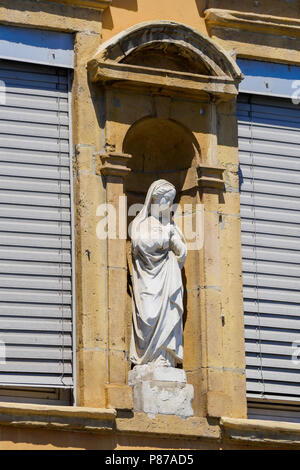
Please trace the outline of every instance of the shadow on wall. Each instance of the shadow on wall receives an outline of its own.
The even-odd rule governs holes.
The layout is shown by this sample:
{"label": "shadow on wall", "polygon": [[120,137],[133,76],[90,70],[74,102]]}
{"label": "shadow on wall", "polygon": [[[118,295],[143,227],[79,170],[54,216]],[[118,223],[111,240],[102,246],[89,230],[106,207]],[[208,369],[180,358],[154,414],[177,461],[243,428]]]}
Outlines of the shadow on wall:
{"label": "shadow on wall", "polygon": [[137,11],[138,9],[137,0],[112,0],[111,6],[128,10]]}
{"label": "shadow on wall", "polygon": [[[123,146],[124,152],[132,155],[129,165],[131,169],[131,173],[126,177],[126,192],[133,193],[133,200],[129,203],[142,203],[145,195],[150,185],[157,179],[166,179],[172,183],[178,188],[182,188],[186,179],[188,170],[195,166],[199,163],[201,150],[198,143],[192,133],[178,122],[169,119],[155,118],[148,117],[140,120],[131,126],[126,135]],[[137,198],[137,194],[141,195],[142,199]]]}
{"label": "shadow on wall", "polygon": [[[138,6],[137,1],[139,0],[112,0],[111,6],[117,8],[119,8],[136,12],[138,11]],[[110,7],[103,11],[102,22],[103,29],[113,30],[114,29],[114,25]]]}
{"label": "shadow on wall", "polygon": [[208,8],[209,0],[195,0],[199,15],[203,18],[204,16],[204,11]]}
{"label": "shadow on wall", "polygon": [[102,18],[102,28],[108,30],[112,30],[114,29],[114,25],[113,20],[111,13],[110,8],[106,8],[108,9],[104,10]]}

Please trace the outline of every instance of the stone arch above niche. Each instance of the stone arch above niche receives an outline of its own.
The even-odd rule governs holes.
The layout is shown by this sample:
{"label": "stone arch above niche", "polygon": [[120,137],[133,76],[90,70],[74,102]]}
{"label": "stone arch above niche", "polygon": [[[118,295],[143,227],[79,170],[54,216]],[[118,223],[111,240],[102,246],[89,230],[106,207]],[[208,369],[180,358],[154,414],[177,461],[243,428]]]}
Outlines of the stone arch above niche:
{"label": "stone arch above niche", "polygon": [[204,61],[199,60],[199,56],[191,49],[187,49],[180,44],[176,42],[171,43],[167,41],[153,41],[135,49],[128,55],[122,59],[122,63],[159,69],[164,69],[181,72],[190,71],[188,72],[203,75],[211,75],[213,71],[210,71]]}
{"label": "stone arch above niche", "polygon": [[218,45],[209,37],[190,27],[180,23],[165,21],[155,21],[138,24],[122,32],[101,45],[94,57],[89,63],[89,71],[93,82],[110,82],[118,80],[136,85],[147,85],[179,90],[191,93],[208,93],[212,95],[227,96],[236,95],[238,84],[243,77],[239,68],[231,56]]}

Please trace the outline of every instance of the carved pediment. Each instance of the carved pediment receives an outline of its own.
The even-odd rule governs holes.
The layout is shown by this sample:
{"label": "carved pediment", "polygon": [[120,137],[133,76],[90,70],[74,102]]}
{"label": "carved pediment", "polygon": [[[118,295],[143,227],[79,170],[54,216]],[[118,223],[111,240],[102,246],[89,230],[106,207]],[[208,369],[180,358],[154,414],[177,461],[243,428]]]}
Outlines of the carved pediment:
{"label": "carved pediment", "polygon": [[156,69],[161,69],[182,72],[187,72],[202,75],[211,75],[211,72],[202,60],[199,60],[199,56],[193,51],[184,47],[179,44],[160,41],[154,41],[143,46],[137,48],[122,60],[122,63]]}
{"label": "carved pediment", "polygon": [[92,82],[125,82],[129,84],[174,89],[182,92],[203,93],[222,96],[229,96],[237,94],[237,87],[242,77],[240,70],[231,56],[207,36],[183,24],[167,21],[147,22],[128,29],[101,45],[95,56],[89,63],[89,69]]}

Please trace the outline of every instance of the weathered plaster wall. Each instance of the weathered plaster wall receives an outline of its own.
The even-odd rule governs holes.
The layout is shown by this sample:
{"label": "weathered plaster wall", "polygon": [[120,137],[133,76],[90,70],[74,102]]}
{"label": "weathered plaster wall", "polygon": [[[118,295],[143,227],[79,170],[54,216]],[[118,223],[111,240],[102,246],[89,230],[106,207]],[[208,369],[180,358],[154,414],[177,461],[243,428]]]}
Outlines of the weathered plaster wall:
{"label": "weathered plaster wall", "polygon": [[101,19],[102,13],[101,11],[75,7],[71,5],[65,5],[58,2],[27,0],[0,0],[0,22],[6,24],[17,24],[33,28],[37,28],[68,31],[72,32],[81,31],[87,34],[96,34],[100,35],[102,27]]}
{"label": "weathered plaster wall", "polygon": [[[300,19],[299,2],[287,0],[276,2],[269,0],[262,2],[231,0],[113,0],[111,7],[103,12],[49,1],[21,0],[0,0],[0,23],[72,32],[75,36],[75,65],[73,88],[73,137],[75,150],[74,167],[76,230],[77,364],[78,371],[77,406],[104,407],[108,405],[105,386],[109,379],[110,363],[117,382],[121,376],[126,383],[126,371],[118,356],[126,341],[117,328],[127,328],[115,318],[110,325],[108,315],[106,245],[96,237],[96,208],[107,197],[99,170],[99,154],[105,146],[104,123],[105,100],[102,91],[89,81],[86,64],[94,55],[100,43],[129,27],[144,21],[165,19],[184,23],[205,33],[209,32],[214,40],[230,51],[244,57],[300,63],[298,23]],[[191,382],[198,387],[194,406],[198,416],[210,415],[210,421],[221,416],[245,417],[245,389],[243,335],[243,310],[241,286],[241,269],[237,135],[234,100],[218,105],[214,131],[206,117],[211,113],[208,103],[184,102],[175,97],[177,107],[172,116],[182,121],[194,132],[201,149],[201,158],[208,163],[224,167],[226,188],[222,199],[212,191],[202,195],[206,213],[206,272],[200,272],[191,257],[187,264],[190,280],[199,277],[199,283],[190,284],[188,304],[190,313],[185,329],[186,361]],[[151,423],[138,417],[131,425],[127,419],[120,420],[114,431],[108,435],[54,430],[23,427],[0,426],[0,448],[110,448],[188,448],[236,448],[238,444],[212,437],[211,430],[202,432],[202,437],[179,439],[163,436],[174,424],[164,421]],[[118,106],[119,94],[112,95],[111,124],[112,136],[116,128],[115,123],[119,122],[116,139],[120,151],[128,128],[140,115],[140,107],[149,108],[153,99],[151,92],[139,102],[140,96],[131,92],[123,92],[123,101],[126,105],[120,110]],[[230,9],[260,15],[278,15],[280,24],[283,2],[286,6],[283,13],[293,24],[283,19],[290,32],[286,35],[269,18],[263,18],[269,25],[261,26],[259,16],[252,23],[231,27],[230,19],[221,24],[210,25],[205,19],[204,10],[208,8]],[[116,328],[117,340],[111,355],[108,349],[109,331]],[[200,114],[199,108],[204,107],[205,114]],[[195,429],[202,429],[198,423],[193,425]],[[244,447],[257,445],[250,441]],[[199,257],[203,266],[204,252]],[[147,431],[153,436],[140,436]],[[110,143],[109,132],[106,144]]]}

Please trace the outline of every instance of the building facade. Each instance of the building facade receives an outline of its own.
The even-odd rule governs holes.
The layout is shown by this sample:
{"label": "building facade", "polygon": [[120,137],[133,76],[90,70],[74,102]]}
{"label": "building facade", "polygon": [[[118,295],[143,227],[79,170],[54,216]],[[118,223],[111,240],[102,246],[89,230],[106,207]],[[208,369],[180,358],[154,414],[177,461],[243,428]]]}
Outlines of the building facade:
{"label": "building facade", "polygon": [[[299,1],[173,0],[22,0],[0,0],[0,225],[0,449],[227,449],[290,448],[300,447],[300,375],[299,371],[300,319],[299,268],[300,236],[300,5]],[[176,186],[179,208],[189,207],[188,217],[193,227],[202,227],[190,247],[184,271],[184,369],[194,389],[193,417],[185,419],[170,415],[149,416],[134,411],[132,388],[128,384],[130,334],[131,330],[130,247],[123,216],[127,206],[142,203],[150,183],[164,177]],[[105,204],[109,204],[117,227],[113,236],[101,237]]]}

